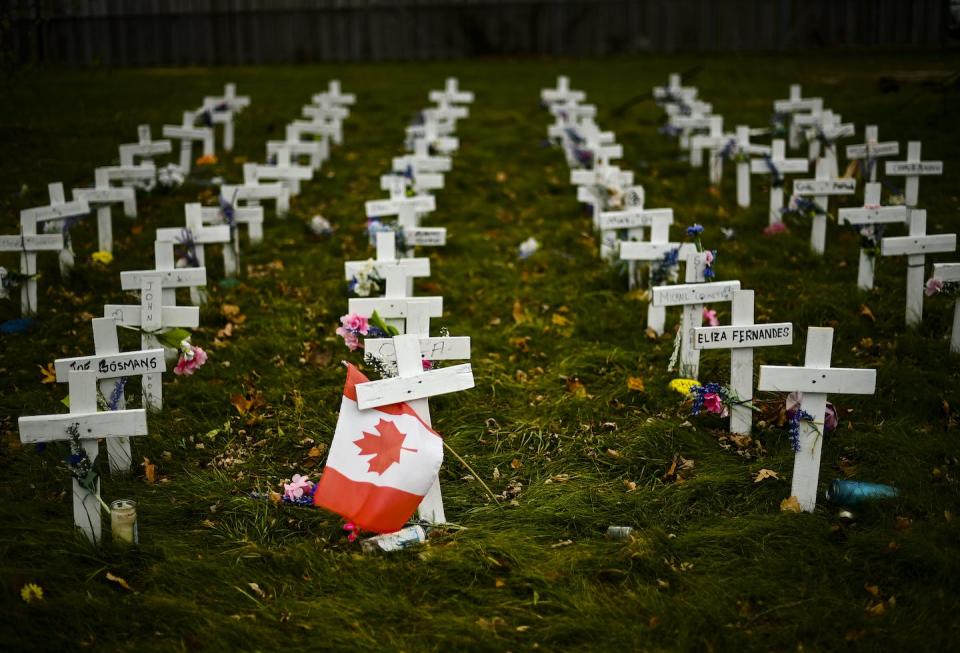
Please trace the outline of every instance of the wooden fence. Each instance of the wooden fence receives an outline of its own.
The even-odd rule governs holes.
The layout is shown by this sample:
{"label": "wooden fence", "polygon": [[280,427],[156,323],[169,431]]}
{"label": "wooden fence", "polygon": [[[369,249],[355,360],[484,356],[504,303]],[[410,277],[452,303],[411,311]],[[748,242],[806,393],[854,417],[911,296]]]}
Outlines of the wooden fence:
{"label": "wooden fence", "polygon": [[414,60],[506,55],[593,56],[657,52],[768,51],[831,48],[891,47],[936,48],[948,43],[949,0],[287,0],[0,0],[0,50],[14,64],[33,63],[126,66],[243,64],[324,61]]}

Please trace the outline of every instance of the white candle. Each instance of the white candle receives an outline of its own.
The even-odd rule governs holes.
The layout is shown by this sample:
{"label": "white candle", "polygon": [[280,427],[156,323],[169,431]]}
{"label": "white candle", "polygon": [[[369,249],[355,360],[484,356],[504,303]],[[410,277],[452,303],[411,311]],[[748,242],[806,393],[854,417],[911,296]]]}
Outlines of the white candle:
{"label": "white candle", "polygon": [[129,544],[139,544],[137,521],[136,504],[133,500],[121,499],[112,502],[110,505],[111,515],[111,529],[114,542]]}

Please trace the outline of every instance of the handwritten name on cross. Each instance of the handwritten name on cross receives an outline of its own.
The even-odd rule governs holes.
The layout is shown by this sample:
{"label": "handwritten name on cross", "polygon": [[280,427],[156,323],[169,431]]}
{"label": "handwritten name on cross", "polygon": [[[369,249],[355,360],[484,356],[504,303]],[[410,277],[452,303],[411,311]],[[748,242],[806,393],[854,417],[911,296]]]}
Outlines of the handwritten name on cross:
{"label": "handwritten name on cross", "polygon": [[[838,212],[838,220],[840,224],[847,224],[864,229],[872,229],[872,238],[875,242],[879,240],[880,232],[886,224],[907,223],[908,211],[907,207],[902,205],[888,206],[881,206],[881,198],[882,184],[875,182],[869,182],[865,185],[864,198],[864,206],[860,208],[841,208]],[[873,249],[866,249],[862,247],[859,252],[858,277],[857,282],[859,288],[863,290],[871,290],[874,286],[875,255]]]}
{"label": "handwritten name on cross", "polygon": [[[427,425],[432,425],[428,402],[429,397],[470,389],[475,385],[471,365],[467,363],[428,371],[422,370],[425,350],[435,357],[427,360],[470,359],[469,337],[464,348],[462,339],[445,338],[430,338],[413,335],[401,335],[392,338],[392,357],[396,360],[398,371],[397,377],[356,385],[358,409],[364,410],[406,401]],[[438,476],[418,508],[419,516],[431,523],[446,523]],[[391,357],[387,340],[374,339],[364,343],[366,351],[376,352],[385,358]]]}
{"label": "handwritten name on cross", "polygon": [[[791,345],[793,340],[792,323],[754,324],[754,291],[741,289],[733,292],[731,315],[731,326],[701,327],[694,328],[694,348],[698,350],[730,349],[730,389],[739,401],[753,402],[753,348]],[[729,429],[732,434],[750,434],[752,429],[752,410],[750,406],[737,404],[730,408]]]}
{"label": "handwritten name on cross", "polygon": [[885,161],[885,175],[890,176],[901,176],[905,177],[904,197],[906,206],[911,209],[917,208],[919,200],[919,182],[921,176],[943,175],[943,161],[923,161],[921,157],[922,142],[918,141],[909,141],[907,149],[907,159],[903,161]]}
{"label": "handwritten name on cross", "polygon": [[812,512],[816,506],[817,490],[824,431],[827,397],[831,394],[874,394],[876,385],[876,371],[869,369],[833,368],[831,364],[833,328],[810,327],[808,331],[804,367],[770,366],[761,366],[758,387],[760,391],[791,392],[803,392],[801,404],[796,408],[811,416],[812,420],[800,420],[799,449],[796,453],[792,478],[791,495],[796,497],[802,510]]}
{"label": "handwritten name on cross", "polygon": [[782,210],[784,206],[784,188],[785,182],[784,175],[789,174],[807,173],[809,164],[806,158],[786,158],[786,149],[784,140],[775,138],[772,142],[770,157],[751,160],[750,165],[752,174],[764,174],[770,176],[770,185],[769,224],[782,223]]}
{"label": "handwritten name on cross", "polygon": [[834,178],[831,174],[829,161],[825,159],[817,160],[816,178],[812,180],[794,180],[794,194],[803,197],[811,198],[816,207],[811,224],[811,252],[822,256],[825,250],[827,215],[829,211],[829,197],[839,195],[853,195],[856,191],[857,179],[849,178]]}
{"label": "handwritten name on cross", "polygon": [[922,320],[924,292],[924,278],[926,254],[955,252],[957,240],[956,234],[945,234],[927,235],[926,230],[927,219],[926,210],[914,209],[910,211],[908,236],[883,238],[881,242],[881,256],[907,256],[906,297],[906,306],[905,319],[907,326],[918,326]]}
{"label": "handwritten name on cross", "polygon": [[[96,398],[96,373],[84,371],[72,371],[69,376],[70,413],[66,414],[56,414],[20,417],[18,421],[21,442],[25,444],[71,440],[68,430],[75,426],[78,432],[81,446],[91,464],[95,463],[98,453],[98,439],[147,435],[146,412],[142,409],[98,412]],[[87,490],[74,478],[72,482],[74,524],[95,544],[101,540],[102,527],[101,523],[100,480],[96,481],[94,491]]]}

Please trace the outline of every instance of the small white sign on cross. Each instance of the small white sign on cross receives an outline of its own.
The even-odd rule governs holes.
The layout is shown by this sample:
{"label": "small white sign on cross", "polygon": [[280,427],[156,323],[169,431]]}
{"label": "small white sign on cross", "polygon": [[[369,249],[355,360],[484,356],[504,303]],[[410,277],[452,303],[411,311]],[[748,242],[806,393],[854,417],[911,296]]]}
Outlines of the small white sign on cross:
{"label": "small white sign on cross", "polygon": [[101,251],[112,252],[113,237],[112,232],[112,214],[111,205],[116,203],[122,204],[125,216],[134,219],[137,215],[137,206],[134,188],[127,187],[119,188],[111,186],[109,171],[104,168],[96,168],[95,173],[95,188],[75,188],[72,192],[74,200],[84,200],[97,211],[98,235],[98,246]]}
{"label": "small white sign on cross", "polygon": [[17,235],[0,236],[0,252],[15,252],[20,254],[20,274],[27,277],[21,281],[21,315],[26,316],[36,315],[37,310],[37,273],[36,254],[41,251],[61,251],[64,246],[62,233],[37,235],[21,233]]}
{"label": "small white sign on cross", "polygon": [[[101,340],[107,340],[107,346],[98,346],[97,349],[114,349],[109,353],[97,351],[97,355],[58,359],[55,362],[57,383],[67,383],[73,371],[83,371],[90,372],[97,383],[104,400],[108,403],[108,410],[125,410],[125,403],[122,379],[141,374],[146,371],[161,373],[166,371],[166,366],[163,348],[126,352],[120,352],[118,347],[115,323],[111,318],[94,318],[93,325],[96,343],[98,334]],[[129,439],[124,436],[107,439],[107,456],[111,472],[118,473],[130,472],[132,463],[132,456]],[[109,403],[116,393],[116,403],[111,407]]]}
{"label": "small white sign on cross", "polygon": [[810,198],[815,206],[811,227],[811,249],[813,253],[822,256],[825,249],[827,216],[829,209],[829,197],[837,195],[853,195],[856,191],[857,179],[849,178],[834,178],[831,174],[829,161],[825,159],[817,160],[816,178],[812,180],[794,180],[794,195]]}
{"label": "small white sign on cross", "polygon": [[[863,233],[864,229],[874,241],[878,241],[885,224],[906,223],[908,215],[907,207],[902,205],[886,206],[881,206],[881,196],[882,184],[875,182],[869,182],[865,185],[864,198],[864,206],[860,208],[841,208],[838,212],[838,220],[840,224],[848,224],[857,227],[861,230],[861,238],[868,237]],[[874,279],[875,257],[872,249],[866,249],[861,247],[859,257],[857,287],[863,290],[871,290],[874,286]]]}
{"label": "small white sign on cross", "polygon": [[391,199],[373,200],[365,202],[365,211],[368,218],[380,218],[392,216],[397,216],[397,224],[402,229],[417,229],[422,215],[435,210],[436,206],[435,198],[430,195],[421,195],[407,196],[403,193],[401,185],[399,194],[392,191],[398,190],[395,185],[391,190]]}
{"label": "small white sign on cross", "polygon": [[[68,275],[73,259],[73,252],[71,240],[69,236],[69,226],[67,221],[90,214],[90,208],[86,200],[78,199],[66,202],[63,185],[59,182],[47,184],[50,201],[49,205],[22,210],[20,214],[21,232],[25,235],[36,235],[40,223],[53,223],[67,228],[63,230],[63,246],[60,257],[60,266],[61,274],[64,278]],[[28,251],[23,254],[21,269],[24,274],[36,275],[35,254]],[[27,305],[36,306],[36,279],[28,279],[23,288],[33,289],[33,295]],[[51,225],[44,224],[44,230],[48,230]]]}
{"label": "small white sign on cross", "polygon": [[904,194],[905,203],[908,208],[914,209],[918,206],[919,186],[920,176],[943,175],[943,166],[942,161],[923,161],[921,157],[922,142],[918,141],[910,141],[908,144],[906,161],[885,161],[885,174],[889,176],[902,176],[906,178]]}
{"label": "small white sign on cross", "polygon": [[925,258],[927,254],[956,252],[957,234],[945,234],[927,235],[926,230],[927,217],[926,210],[911,209],[909,220],[909,235],[902,237],[886,237],[881,240],[881,256],[907,256],[906,301],[906,310],[905,317],[907,326],[918,326],[922,320],[924,289]]}
{"label": "small white sign on cross", "polygon": [[793,392],[803,393],[801,404],[796,408],[810,415],[811,420],[800,419],[799,446],[796,453],[792,479],[791,495],[796,497],[802,510],[812,512],[816,506],[817,490],[822,446],[824,437],[826,405],[828,394],[874,394],[876,386],[876,371],[869,369],[835,368],[831,367],[833,328],[810,327],[808,331],[804,367],[770,366],[761,366],[758,387],[760,391]]}
{"label": "small white sign on cross", "polygon": [[172,152],[172,144],[170,140],[163,140],[153,141],[150,124],[138,125],[138,143],[119,145],[120,166],[125,167],[134,167],[140,164],[153,164],[154,157]]}
{"label": "small white sign on cross", "polygon": [[774,139],[772,143],[771,156],[752,160],[750,164],[752,174],[765,174],[770,175],[770,191],[769,224],[782,223],[782,210],[784,206],[784,187],[785,183],[784,174],[807,173],[809,164],[806,158],[786,158],[786,149],[785,142],[781,139]]}
{"label": "small white sign on cross", "polygon": [[[428,397],[469,389],[475,386],[471,365],[467,363],[424,372],[422,361],[462,359],[470,357],[469,338],[432,338],[409,334],[396,336],[391,339],[372,339],[364,342],[365,350],[382,359],[395,359],[398,370],[398,377],[356,385],[358,408],[363,410],[406,401],[427,425],[431,425]],[[418,508],[419,516],[431,523],[446,523],[438,476]]]}
{"label": "small white sign on cross", "polygon": [[[939,263],[933,265],[933,277],[939,279],[943,282],[953,284],[960,283],[960,263]],[[951,332],[950,345],[950,352],[954,354],[960,354],[960,298],[954,303],[954,314]]]}
{"label": "small white sign on cross", "polygon": [[[701,327],[694,328],[694,348],[700,350],[729,349],[731,365],[729,388],[739,402],[753,402],[753,349],[759,347],[785,346],[793,343],[792,323],[754,324],[754,290],[736,290],[733,294],[731,316],[731,326]],[[752,408],[747,405],[735,404],[730,409],[730,432],[734,434],[750,434],[752,429]]]}
{"label": "small white sign on cross", "polygon": [[899,155],[899,145],[898,141],[879,142],[878,126],[869,124],[865,129],[865,143],[857,145],[847,145],[846,150],[847,159],[860,161],[864,178],[872,182],[876,182],[878,158]]}
{"label": "small white sign on cross", "polygon": [[[114,319],[119,326],[137,329],[141,334],[141,348],[152,349],[161,345],[155,336],[160,332],[172,328],[195,328],[199,326],[199,307],[177,307],[174,302],[167,303],[162,296],[164,292],[173,293],[175,288],[163,289],[164,275],[170,273],[158,271],[153,273],[139,273],[141,282],[140,291],[141,304],[137,305],[104,305],[104,316]],[[160,373],[151,373],[142,374],[143,406],[160,411],[162,407],[162,386]],[[199,269],[189,269],[186,273],[195,275]]]}
{"label": "small white sign on cross", "polygon": [[[69,377],[70,413],[20,417],[18,421],[21,441],[26,444],[71,440],[70,430],[76,429],[83,450],[91,465],[95,463],[98,453],[98,439],[147,435],[146,412],[142,409],[98,412],[96,398],[96,373],[84,371],[72,371]],[[100,484],[98,479],[93,492],[86,489],[74,477],[72,486],[74,522],[95,545],[101,540],[101,502],[99,498]]]}
{"label": "small white sign on cross", "polygon": [[192,148],[193,142],[198,141],[202,143],[202,156],[213,156],[215,151],[213,129],[209,127],[195,127],[195,114],[190,111],[184,111],[181,125],[163,125],[162,130],[163,136],[172,140],[180,141],[180,154],[179,169],[185,176],[190,172],[193,160]]}
{"label": "small white sign on cross", "polygon": [[749,157],[762,156],[768,157],[772,155],[772,147],[752,144],[750,140],[751,130],[749,126],[740,125],[736,127],[735,145],[738,156],[736,164],[737,168],[737,202],[739,207],[748,208],[751,203],[751,180],[752,162]]}

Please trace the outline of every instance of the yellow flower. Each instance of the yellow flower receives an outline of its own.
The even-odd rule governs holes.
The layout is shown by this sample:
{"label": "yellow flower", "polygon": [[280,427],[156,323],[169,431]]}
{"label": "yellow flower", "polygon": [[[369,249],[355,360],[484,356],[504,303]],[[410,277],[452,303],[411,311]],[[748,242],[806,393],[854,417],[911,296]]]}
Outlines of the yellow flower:
{"label": "yellow flower", "polygon": [[196,160],[196,165],[199,166],[213,165],[217,164],[217,157],[214,155],[203,155]]}
{"label": "yellow flower", "polygon": [[111,252],[105,251],[96,251],[91,256],[93,262],[103,265],[109,265],[113,260],[113,256]]}
{"label": "yellow flower", "polygon": [[32,583],[28,583],[21,588],[20,594],[23,601],[29,604],[34,601],[38,601],[43,600],[43,590],[39,585]]}
{"label": "yellow flower", "polygon": [[693,387],[700,385],[699,381],[694,379],[676,378],[669,382],[668,387],[672,390],[684,395],[688,395],[691,391]]}

